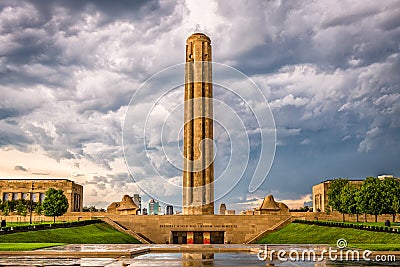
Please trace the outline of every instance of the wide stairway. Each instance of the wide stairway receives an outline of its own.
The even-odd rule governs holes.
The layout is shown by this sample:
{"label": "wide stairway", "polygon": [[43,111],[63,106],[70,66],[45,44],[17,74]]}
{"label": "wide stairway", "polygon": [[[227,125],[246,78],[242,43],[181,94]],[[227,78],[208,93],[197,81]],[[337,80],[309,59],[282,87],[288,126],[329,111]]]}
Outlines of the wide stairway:
{"label": "wide stairway", "polygon": [[278,230],[281,229],[286,226],[292,222],[292,217],[288,217],[288,218],[284,220],[279,222],[271,227],[259,233],[253,237],[245,241],[244,244],[249,244],[254,243],[261,239],[261,238],[267,234]]}
{"label": "wide stairway", "polygon": [[121,232],[123,232],[135,238],[144,244],[155,244],[155,242],[154,242],[140,233],[137,232],[127,228],[121,224],[113,220],[108,217],[96,217],[99,219],[113,227],[115,229]]}

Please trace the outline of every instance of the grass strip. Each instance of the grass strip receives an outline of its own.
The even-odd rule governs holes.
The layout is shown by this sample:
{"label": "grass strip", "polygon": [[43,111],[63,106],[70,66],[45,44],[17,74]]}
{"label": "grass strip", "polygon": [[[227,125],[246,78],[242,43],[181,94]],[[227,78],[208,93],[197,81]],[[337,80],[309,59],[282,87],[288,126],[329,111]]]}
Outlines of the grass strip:
{"label": "grass strip", "polygon": [[138,240],[127,234],[116,230],[107,224],[105,223],[98,223],[89,225],[67,228],[60,228],[54,229],[24,232],[0,235],[0,243],[54,243],[77,244],[135,244],[140,243]]}
{"label": "grass strip", "polygon": [[272,233],[268,234],[256,243],[263,244],[325,244],[336,245],[336,240],[343,238],[348,242],[348,247],[355,247],[363,249],[377,250],[380,248],[386,250],[397,250],[396,248],[400,247],[400,234],[394,233],[388,233],[368,231],[361,230],[350,228],[331,227],[294,223],[292,223],[282,229]]}

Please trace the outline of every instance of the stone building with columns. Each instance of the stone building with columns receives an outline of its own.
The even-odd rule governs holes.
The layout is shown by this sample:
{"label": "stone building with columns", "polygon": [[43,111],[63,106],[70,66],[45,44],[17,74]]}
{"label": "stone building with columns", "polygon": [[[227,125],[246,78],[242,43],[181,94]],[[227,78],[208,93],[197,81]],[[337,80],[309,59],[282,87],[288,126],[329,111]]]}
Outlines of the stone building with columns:
{"label": "stone building with columns", "polygon": [[[326,212],[330,210],[328,206],[329,199],[328,198],[328,194],[330,186],[332,182],[332,180],[326,180],[312,187],[313,210],[315,212]],[[377,176],[378,179],[383,180],[386,178],[394,178],[400,180],[400,178],[396,177],[392,175],[384,174],[385,175],[381,175]],[[349,180],[349,184],[350,183],[357,186],[361,186],[364,181],[364,179],[360,180]]]}
{"label": "stone building with columns", "polygon": [[28,200],[32,199],[33,202],[42,203],[45,197],[45,193],[50,187],[58,190],[63,190],[66,197],[67,197],[69,205],[68,212],[79,212],[83,210],[83,186],[75,183],[75,182],[68,179],[36,179],[0,179],[0,195],[2,202],[7,201],[23,199]]}

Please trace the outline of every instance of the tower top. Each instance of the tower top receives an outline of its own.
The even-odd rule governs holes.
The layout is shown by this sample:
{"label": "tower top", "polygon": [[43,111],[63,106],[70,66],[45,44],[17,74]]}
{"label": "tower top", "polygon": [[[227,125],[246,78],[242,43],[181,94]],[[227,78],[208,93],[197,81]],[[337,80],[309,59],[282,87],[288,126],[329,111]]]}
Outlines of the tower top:
{"label": "tower top", "polygon": [[209,37],[202,33],[195,33],[193,34],[187,38],[186,44],[187,43],[195,41],[200,41],[198,40],[204,41],[208,41],[206,42],[211,43],[211,41]]}

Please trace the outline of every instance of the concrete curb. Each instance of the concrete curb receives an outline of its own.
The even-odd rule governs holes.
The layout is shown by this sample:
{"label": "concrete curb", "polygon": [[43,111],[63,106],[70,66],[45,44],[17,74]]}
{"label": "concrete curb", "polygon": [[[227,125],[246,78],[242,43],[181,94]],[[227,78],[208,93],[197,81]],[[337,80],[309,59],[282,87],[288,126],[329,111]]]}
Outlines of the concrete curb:
{"label": "concrete curb", "polygon": [[145,254],[150,252],[150,248],[145,248],[141,249],[137,249],[133,251],[48,251],[44,250],[24,251],[0,251],[0,257],[7,256],[13,256],[17,257],[22,256],[45,257],[70,258],[106,258],[129,257],[133,257]]}

